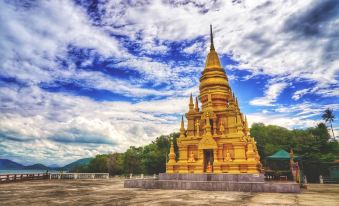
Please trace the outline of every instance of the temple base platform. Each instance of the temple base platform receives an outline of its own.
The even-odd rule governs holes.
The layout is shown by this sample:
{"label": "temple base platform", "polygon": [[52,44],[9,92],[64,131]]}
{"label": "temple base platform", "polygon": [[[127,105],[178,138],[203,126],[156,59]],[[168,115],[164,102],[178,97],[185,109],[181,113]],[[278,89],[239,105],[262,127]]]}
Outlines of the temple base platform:
{"label": "temple base platform", "polygon": [[124,188],[162,189],[177,190],[195,190],[218,191],[231,191],[254,192],[261,192],[284,193],[300,193],[300,185],[296,183],[292,182],[264,182],[264,174],[173,174],[161,173],[159,175],[159,179],[126,179],[124,182]]}

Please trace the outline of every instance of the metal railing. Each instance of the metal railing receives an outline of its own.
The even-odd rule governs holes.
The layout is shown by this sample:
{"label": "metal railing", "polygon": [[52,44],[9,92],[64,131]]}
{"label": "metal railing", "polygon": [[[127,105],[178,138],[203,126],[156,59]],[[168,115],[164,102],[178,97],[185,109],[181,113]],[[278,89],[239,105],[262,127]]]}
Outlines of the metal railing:
{"label": "metal railing", "polygon": [[4,183],[20,181],[32,180],[36,180],[47,179],[49,178],[49,174],[47,173],[34,173],[32,174],[0,174],[0,183]]}

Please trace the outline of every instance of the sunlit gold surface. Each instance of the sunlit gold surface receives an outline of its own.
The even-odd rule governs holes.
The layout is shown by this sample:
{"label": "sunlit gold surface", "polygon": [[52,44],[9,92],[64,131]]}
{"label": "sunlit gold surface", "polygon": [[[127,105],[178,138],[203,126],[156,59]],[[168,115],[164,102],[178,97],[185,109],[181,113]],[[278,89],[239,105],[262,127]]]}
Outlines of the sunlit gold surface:
{"label": "sunlit gold surface", "polygon": [[211,28],[211,48],[206,60],[205,68],[200,79],[200,92],[199,99],[202,105],[200,110],[197,99],[194,106],[192,96],[189,97],[188,111],[185,115],[187,120],[187,127],[185,130],[184,120],[181,121],[180,135],[177,141],[179,152],[178,162],[175,158],[174,148],[172,144],[171,146],[168,163],[166,165],[166,173],[229,173],[233,174],[246,173],[256,174],[260,172],[261,168],[260,157],[257,150],[256,144],[253,138],[249,136],[249,132],[247,120],[240,111],[238,102],[229,85],[225,71],[221,66],[219,58],[214,48],[212,30]]}

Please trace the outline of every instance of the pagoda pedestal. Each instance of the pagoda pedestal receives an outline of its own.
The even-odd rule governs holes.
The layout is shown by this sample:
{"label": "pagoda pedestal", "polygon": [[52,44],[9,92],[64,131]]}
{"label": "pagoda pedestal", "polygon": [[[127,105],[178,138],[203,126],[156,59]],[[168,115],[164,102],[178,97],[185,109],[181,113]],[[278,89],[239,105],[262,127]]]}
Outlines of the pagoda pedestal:
{"label": "pagoda pedestal", "polygon": [[159,179],[126,179],[124,182],[124,187],[127,188],[159,189],[180,190],[194,190],[217,191],[231,191],[254,192],[266,192],[289,193],[300,193],[300,185],[296,183],[292,182],[279,183],[277,182],[264,182],[264,174],[193,174],[177,174],[159,173]]}

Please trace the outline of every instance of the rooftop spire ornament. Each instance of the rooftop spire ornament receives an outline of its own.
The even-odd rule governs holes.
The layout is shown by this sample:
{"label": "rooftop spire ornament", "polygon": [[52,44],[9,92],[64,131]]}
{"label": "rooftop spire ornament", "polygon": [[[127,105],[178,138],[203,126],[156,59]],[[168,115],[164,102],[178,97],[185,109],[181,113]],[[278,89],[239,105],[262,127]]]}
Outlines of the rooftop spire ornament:
{"label": "rooftop spire ornament", "polygon": [[210,50],[215,50],[214,46],[213,37],[212,24],[210,26]]}

